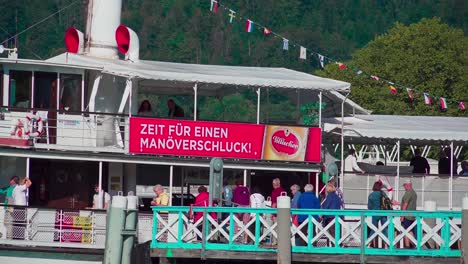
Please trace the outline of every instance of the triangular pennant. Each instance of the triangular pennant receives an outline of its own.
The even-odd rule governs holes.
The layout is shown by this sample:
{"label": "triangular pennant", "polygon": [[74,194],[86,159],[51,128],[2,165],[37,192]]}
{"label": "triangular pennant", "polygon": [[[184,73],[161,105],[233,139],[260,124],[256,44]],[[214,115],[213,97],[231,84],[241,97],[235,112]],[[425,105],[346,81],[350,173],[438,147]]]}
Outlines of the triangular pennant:
{"label": "triangular pennant", "polygon": [[271,34],[271,30],[269,30],[269,29],[265,27],[263,32],[265,36],[266,35],[267,35]]}
{"label": "triangular pennant", "polygon": [[440,105],[442,110],[446,110],[447,108],[447,104],[446,99],[441,97],[442,98],[439,98]]}
{"label": "triangular pennant", "polygon": [[459,109],[461,110],[465,110],[466,109],[465,104],[463,101],[460,101],[459,104]]}

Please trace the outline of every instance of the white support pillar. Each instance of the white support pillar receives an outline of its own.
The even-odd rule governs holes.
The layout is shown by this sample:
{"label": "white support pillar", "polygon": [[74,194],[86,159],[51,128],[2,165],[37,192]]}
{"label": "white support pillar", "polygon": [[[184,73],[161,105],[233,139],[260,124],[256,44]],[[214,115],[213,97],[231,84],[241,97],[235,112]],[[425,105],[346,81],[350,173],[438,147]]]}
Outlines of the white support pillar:
{"label": "white support pillar", "polygon": [[[26,159],[26,178],[29,179],[30,177],[30,159],[28,156]],[[29,188],[27,188],[26,191],[26,205],[29,205]]]}
{"label": "white support pillar", "polygon": [[82,73],[81,78],[81,108],[80,108],[82,112],[85,111],[85,97],[84,99],[85,95],[85,78],[84,73]]}
{"label": "white support pillar", "polygon": [[400,142],[398,139],[397,144],[397,150],[396,156],[397,154],[397,175],[395,179],[396,196],[396,200],[400,199],[399,198],[399,192],[400,184],[399,186],[400,174]]}
{"label": "white support pillar", "polygon": [[34,108],[35,106],[35,102],[34,98],[35,92],[34,90],[35,86],[35,73],[36,72],[32,71],[31,82],[31,102],[29,107]]}
{"label": "white support pillar", "polygon": [[198,85],[196,82],[193,88],[194,92],[194,121],[197,121],[197,111],[198,103],[197,105],[198,99]]}
{"label": "white support pillar", "polygon": [[170,173],[169,177],[170,175],[169,184],[169,198],[170,196],[169,202],[169,206],[172,206],[172,198],[173,182],[173,171],[174,167],[172,164],[170,167]]}
{"label": "white support pillar", "polygon": [[124,111],[126,103],[129,98],[132,88],[132,79],[128,78],[126,81],[126,85],[121,101],[118,109],[118,113],[122,113]]}
{"label": "white support pillar", "polygon": [[103,199],[103,195],[102,184],[102,169],[103,171],[102,165],[102,161],[100,161],[99,164],[99,177],[98,181],[99,195],[98,194],[99,198],[98,201],[97,208],[101,208],[100,209],[104,208],[104,204],[102,204]]}
{"label": "white support pillar", "polygon": [[10,90],[10,85],[9,70],[6,68],[4,68],[3,75],[3,106],[9,106]]}
{"label": "white support pillar", "polygon": [[339,180],[339,185],[342,189],[344,193],[344,178],[343,178],[345,174],[344,171],[344,127],[344,105],[350,93],[351,92],[348,92],[342,102],[341,117],[341,160],[340,164],[341,174],[341,183]]}
{"label": "white support pillar", "polygon": [[454,151],[453,146],[454,148],[453,142],[451,142],[450,147],[451,151],[450,156],[450,171],[449,190],[449,209],[452,210],[453,208],[453,178],[454,170],[453,163]]}
{"label": "white support pillar", "polygon": [[60,80],[60,73],[57,73],[56,86],[56,109],[54,109],[58,111],[60,108],[60,87],[61,89]]}
{"label": "white support pillar", "polygon": [[100,81],[102,78],[102,74],[99,74],[94,81],[94,82],[92,90],[90,97],[89,106],[89,112],[95,112],[95,101],[99,86]]}
{"label": "white support pillar", "polygon": [[322,122],[322,92],[320,91],[318,96],[319,98],[319,116],[318,125],[321,129],[322,128],[322,124],[321,126]]}
{"label": "white support pillar", "polygon": [[257,124],[261,123],[260,122],[260,104],[261,102],[260,97],[261,93],[260,88],[257,88],[257,92],[256,90],[257,96]]}

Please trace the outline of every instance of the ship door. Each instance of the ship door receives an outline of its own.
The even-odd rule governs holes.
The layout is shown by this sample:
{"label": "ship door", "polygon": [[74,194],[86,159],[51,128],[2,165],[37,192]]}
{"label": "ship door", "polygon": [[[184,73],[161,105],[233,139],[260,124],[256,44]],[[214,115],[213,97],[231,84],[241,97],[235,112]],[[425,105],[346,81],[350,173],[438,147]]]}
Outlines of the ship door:
{"label": "ship door", "polygon": [[57,113],[58,90],[57,83],[57,73],[35,72],[34,75],[34,90],[33,107],[36,111],[40,111],[45,114],[40,115],[44,118],[45,126],[45,137],[48,137],[48,142],[51,144],[56,144]]}

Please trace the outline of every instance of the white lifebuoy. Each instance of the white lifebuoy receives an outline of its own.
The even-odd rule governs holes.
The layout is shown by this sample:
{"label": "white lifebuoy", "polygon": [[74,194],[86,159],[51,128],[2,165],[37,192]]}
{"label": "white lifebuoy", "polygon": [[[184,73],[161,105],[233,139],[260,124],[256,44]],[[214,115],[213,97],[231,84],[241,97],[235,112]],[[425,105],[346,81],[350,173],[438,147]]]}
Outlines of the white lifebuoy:
{"label": "white lifebuoy", "polygon": [[[37,137],[41,135],[43,131],[43,122],[41,118],[41,117],[33,115],[34,116],[26,116],[26,127],[30,129],[26,129],[26,133],[24,133],[30,137]],[[34,119],[37,124],[37,129],[35,132],[34,129]]]}
{"label": "white lifebuoy", "polygon": [[10,135],[13,136],[20,138],[22,138],[25,136],[27,129],[25,129],[25,125],[21,119],[12,119],[12,125],[10,131]]}

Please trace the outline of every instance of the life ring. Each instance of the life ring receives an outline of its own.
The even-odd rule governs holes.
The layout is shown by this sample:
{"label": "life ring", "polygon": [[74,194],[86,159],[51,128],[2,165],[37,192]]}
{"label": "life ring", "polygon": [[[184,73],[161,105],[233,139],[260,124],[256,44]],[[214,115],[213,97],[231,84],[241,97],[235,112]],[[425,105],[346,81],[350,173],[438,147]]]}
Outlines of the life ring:
{"label": "life ring", "polygon": [[[43,123],[42,118],[34,115],[32,116],[26,116],[27,126],[30,129],[27,129],[25,134],[30,137],[37,137],[41,135],[43,131]],[[38,124],[37,125],[37,128],[34,132],[34,123]]]}
{"label": "life ring", "polygon": [[12,121],[12,125],[10,130],[10,134],[11,136],[15,136],[19,138],[23,138],[23,135],[24,137],[26,133],[24,132],[28,129],[25,129],[25,125],[21,119],[13,119]]}

